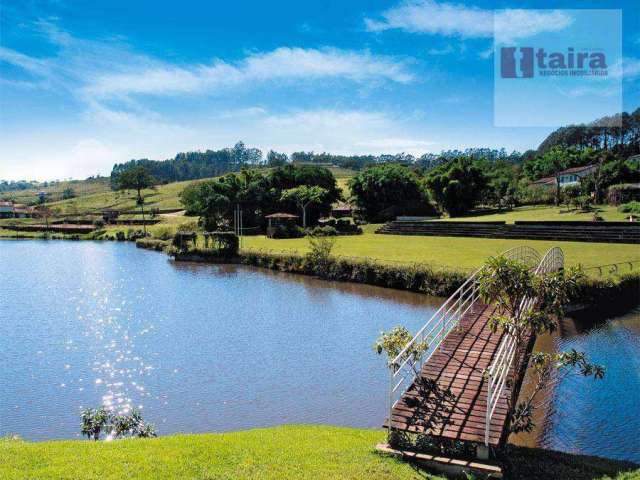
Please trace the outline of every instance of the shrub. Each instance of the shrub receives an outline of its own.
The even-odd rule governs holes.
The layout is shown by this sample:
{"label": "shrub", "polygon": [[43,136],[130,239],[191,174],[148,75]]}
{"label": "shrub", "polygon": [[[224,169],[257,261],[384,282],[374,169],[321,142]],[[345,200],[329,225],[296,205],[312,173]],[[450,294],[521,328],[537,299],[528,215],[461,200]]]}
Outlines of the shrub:
{"label": "shrub", "polygon": [[93,440],[98,441],[103,434],[112,439],[127,437],[147,438],[156,436],[155,428],[153,424],[148,424],[143,421],[142,416],[138,410],[134,409],[130,415],[124,415],[116,414],[102,407],[95,409],[87,409],[83,411],[81,417],[82,421],[81,434]]}
{"label": "shrub", "polygon": [[126,238],[129,241],[135,241],[139,239],[144,238],[148,235],[142,230],[127,229]]}
{"label": "shrub", "polygon": [[105,225],[105,223],[103,219],[97,219],[93,221],[93,225],[98,229],[103,229]]}
{"label": "shrub", "polygon": [[287,225],[278,225],[272,228],[271,238],[278,239],[296,238],[300,238],[305,236],[305,232],[302,228],[298,226],[293,224]]}
{"label": "shrub", "polygon": [[312,229],[307,229],[307,235],[318,237],[334,236],[338,235],[338,231],[332,226],[327,225],[322,227],[317,226]]}
{"label": "shrub", "polygon": [[161,225],[153,228],[152,233],[152,237],[162,240],[169,240],[173,238],[174,234],[173,230],[170,226],[166,225]]}
{"label": "shrub", "polygon": [[640,201],[633,201],[623,204],[622,204],[618,207],[618,211],[622,213],[627,213],[640,215]]}
{"label": "shrub", "polygon": [[170,242],[163,240],[157,239],[145,238],[143,239],[138,239],[135,243],[137,248],[141,248],[158,251],[164,251],[170,244]]}

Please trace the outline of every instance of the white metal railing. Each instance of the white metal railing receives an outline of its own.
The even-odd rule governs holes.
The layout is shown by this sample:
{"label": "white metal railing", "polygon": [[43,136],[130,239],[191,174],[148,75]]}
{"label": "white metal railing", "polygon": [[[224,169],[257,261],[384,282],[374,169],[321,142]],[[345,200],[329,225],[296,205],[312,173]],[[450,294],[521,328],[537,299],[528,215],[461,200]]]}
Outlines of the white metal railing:
{"label": "white metal railing", "polygon": [[[390,380],[388,401],[389,417],[388,425],[391,430],[393,408],[403,395],[410,387],[421,370],[422,366],[440,346],[445,337],[458,325],[461,319],[479,300],[479,291],[478,278],[482,268],[473,273],[441,306],[407,344],[403,349],[389,364],[390,374]],[[540,263],[540,255],[535,249],[525,246],[519,246],[506,251],[502,255],[508,258],[520,261],[534,267]],[[426,343],[427,348],[417,356],[413,347],[422,343]]]}
{"label": "white metal railing", "polygon": [[[516,352],[517,345],[516,338],[507,331],[503,338],[491,365],[487,371],[487,405],[485,423],[485,445],[489,446],[489,440],[491,421],[500,397],[503,393]],[[554,247],[549,250],[538,264],[535,270],[536,275],[544,274],[562,269],[564,266],[564,255],[562,251],[559,247]],[[536,302],[537,298],[533,297],[523,299],[520,308],[521,311],[525,311],[531,308]]]}

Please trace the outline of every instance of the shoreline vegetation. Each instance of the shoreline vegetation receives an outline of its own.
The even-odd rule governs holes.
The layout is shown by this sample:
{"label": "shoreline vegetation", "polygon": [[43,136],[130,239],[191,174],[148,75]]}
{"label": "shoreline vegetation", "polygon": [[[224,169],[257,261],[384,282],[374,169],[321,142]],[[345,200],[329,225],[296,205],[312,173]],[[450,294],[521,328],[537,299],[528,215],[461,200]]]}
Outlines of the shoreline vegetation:
{"label": "shoreline vegetation", "polygon": [[[287,425],[224,433],[179,434],[150,439],[128,439],[109,442],[94,442],[74,440],[59,440],[40,442],[29,442],[14,438],[0,439],[0,477],[9,480],[36,478],[41,480],[56,479],[167,479],[172,478],[195,479],[216,478],[305,479],[369,479],[392,480],[443,479],[413,464],[377,453],[374,446],[385,438],[384,431],[330,426]],[[517,479],[537,478],[558,479],[607,479],[628,480],[640,477],[640,466],[629,462],[510,445],[499,460],[506,478]]]}

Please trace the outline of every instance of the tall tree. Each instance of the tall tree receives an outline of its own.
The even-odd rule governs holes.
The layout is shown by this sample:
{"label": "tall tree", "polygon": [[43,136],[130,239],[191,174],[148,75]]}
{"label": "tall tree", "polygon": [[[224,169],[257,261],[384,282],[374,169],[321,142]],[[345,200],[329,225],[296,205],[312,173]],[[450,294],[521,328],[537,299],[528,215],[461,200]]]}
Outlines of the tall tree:
{"label": "tall tree", "polygon": [[572,158],[566,149],[557,146],[552,148],[543,155],[541,159],[541,163],[544,169],[552,174],[555,180],[555,204],[559,205],[561,200],[560,191],[560,172],[568,167]]}
{"label": "tall tree", "polygon": [[466,213],[474,207],[482,197],[487,184],[487,180],[482,171],[472,160],[466,157],[461,157],[437,167],[427,174],[426,183],[440,207],[453,217]]}
{"label": "tall tree", "polygon": [[291,200],[295,202],[298,207],[302,210],[303,216],[303,228],[306,228],[307,224],[307,208],[312,205],[316,204],[317,205],[323,203],[328,195],[328,191],[322,187],[302,185],[301,186],[283,191],[281,198],[284,201]]}
{"label": "tall tree", "polygon": [[137,194],[136,199],[136,203],[141,209],[143,224],[143,230],[146,237],[146,225],[144,209],[144,198],[142,193],[144,189],[152,188],[157,184],[157,180],[149,173],[148,169],[143,166],[136,166],[120,173],[117,179],[117,188],[120,190],[135,190]]}
{"label": "tall tree", "polygon": [[427,193],[419,177],[407,167],[397,164],[386,164],[370,167],[359,173],[349,181],[349,186],[356,204],[362,209],[366,218],[370,220],[385,220],[398,214],[433,214],[434,210],[429,202]]}

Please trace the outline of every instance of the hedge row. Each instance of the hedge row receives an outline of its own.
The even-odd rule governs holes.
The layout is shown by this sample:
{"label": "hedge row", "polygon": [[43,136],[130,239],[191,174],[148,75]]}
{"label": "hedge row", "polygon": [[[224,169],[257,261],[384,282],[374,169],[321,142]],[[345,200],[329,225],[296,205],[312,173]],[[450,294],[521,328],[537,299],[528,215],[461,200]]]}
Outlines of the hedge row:
{"label": "hedge row", "polygon": [[251,252],[241,255],[241,262],[245,264],[284,272],[311,275],[328,280],[368,284],[378,286],[412,291],[437,296],[449,296],[465,281],[468,274],[463,272],[434,270],[424,265],[402,266],[387,265],[366,261],[357,261],[349,259],[331,258],[321,264],[315,262],[307,256],[265,253],[259,252]]}
{"label": "hedge row", "polygon": [[[423,265],[403,266],[387,265],[366,261],[357,261],[349,259],[331,258],[326,264],[317,265],[310,257],[306,256],[253,252],[242,254],[240,263],[284,272],[311,275],[330,280],[369,284],[384,287],[413,291],[435,296],[448,297],[466,280],[468,273],[456,271],[433,270]],[[588,277],[581,281],[571,303],[594,307],[604,307],[614,304],[625,309],[640,303],[640,271],[622,275],[614,279],[596,279]]]}

